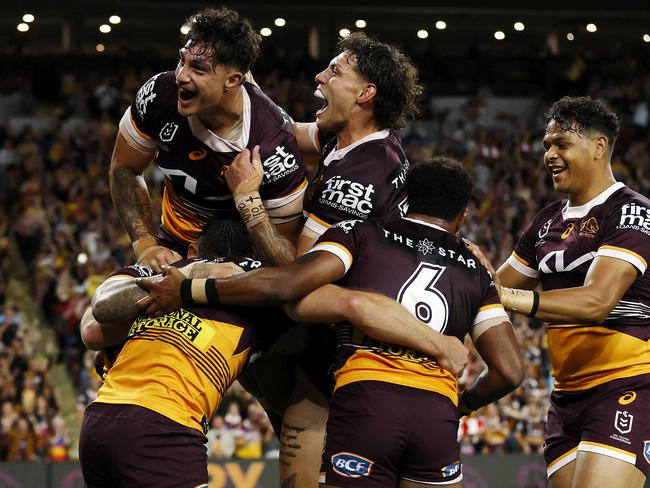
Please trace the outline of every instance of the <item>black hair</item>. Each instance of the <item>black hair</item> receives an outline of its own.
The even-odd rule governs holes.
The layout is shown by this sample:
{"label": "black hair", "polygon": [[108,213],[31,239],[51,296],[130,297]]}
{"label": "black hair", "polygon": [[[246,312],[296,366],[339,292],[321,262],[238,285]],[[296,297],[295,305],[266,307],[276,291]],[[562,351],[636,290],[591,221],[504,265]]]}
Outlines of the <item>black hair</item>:
{"label": "black hair", "polygon": [[226,217],[220,216],[208,221],[205,225],[197,241],[198,252],[201,258],[212,259],[218,257],[249,257],[253,256],[253,248],[246,229],[240,217]]}
{"label": "black hair", "polygon": [[552,121],[559,125],[562,131],[577,131],[581,133],[593,130],[600,132],[607,137],[611,152],[620,130],[620,120],[613,110],[600,100],[589,97],[563,97],[552,105],[545,115],[547,125]]}
{"label": "black hair", "polygon": [[446,157],[436,157],[429,161],[415,164],[410,169],[407,175],[406,186],[408,197],[408,211],[442,219],[449,221],[458,216],[467,206],[473,192],[473,182],[471,176],[460,162]]}
{"label": "black hair", "polygon": [[361,32],[356,32],[340,40],[338,47],[339,52],[349,51],[357,56],[357,69],[365,80],[376,85],[377,93],[373,103],[373,109],[375,120],[382,128],[395,129],[403,128],[408,119],[412,119],[417,112],[417,98],[422,92],[422,88],[418,83],[418,70],[406,54],[394,47],[371,38]]}
{"label": "black hair", "polygon": [[238,68],[244,73],[248,72],[260,53],[261,36],[253,28],[248,20],[239,16],[237,12],[224,6],[217,9],[207,8],[191,16],[186,22],[190,29],[183,39],[183,46],[197,47],[199,56],[207,54],[211,54],[213,65],[222,64]]}

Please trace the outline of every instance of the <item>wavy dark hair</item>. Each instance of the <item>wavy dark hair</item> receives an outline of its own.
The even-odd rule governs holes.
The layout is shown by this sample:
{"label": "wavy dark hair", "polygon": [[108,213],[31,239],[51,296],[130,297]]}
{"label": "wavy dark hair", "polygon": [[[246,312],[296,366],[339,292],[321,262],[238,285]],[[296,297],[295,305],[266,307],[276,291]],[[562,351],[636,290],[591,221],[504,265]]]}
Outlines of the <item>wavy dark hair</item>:
{"label": "wavy dark hair", "polygon": [[408,212],[418,213],[433,217],[441,218],[448,221],[453,219],[457,216],[467,207],[473,191],[473,182],[472,178],[461,162],[446,157],[436,157],[429,161],[414,164],[407,173],[406,186],[408,197]]}
{"label": "wavy dark hair", "polygon": [[560,127],[562,131],[570,131],[575,130],[581,133],[593,130],[600,132],[607,137],[609,146],[611,151],[618,137],[621,125],[618,117],[612,109],[600,100],[589,97],[570,97],[566,96],[555,102],[545,114],[547,127],[552,120]]}
{"label": "wavy dark hair", "polygon": [[377,94],[373,102],[373,110],[376,121],[382,128],[397,129],[404,127],[408,119],[412,119],[418,113],[417,100],[423,89],[418,83],[418,70],[408,56],[395,47],[371,38],[360,32],[356,32],[340,40],[338,46],[339,52],[349,51],[357,56],[357,69],[364,78],[377,86]]}
{"label": "wavy dark hair", "polygon": [[210,259],[218,257],[250,257],[254,256],[253,246],[250,240],[245,226],[239,216],[226,217],[222,216],[218,216],[208,221],[202,230],[197,241],[199,252],[201,257]]}
{"label": "wavy dark hair", "polygon": [[215,8],[207,8],[193,15],[185,21],[191,28],[182,40],[184,46],[197,47],[199,56],[210,53],[213,65],[222,64],[239,68],[243,74],[248,72],[260,53],[261,36],[255,31],[248,20],[242,17],[234,10],[225,7]]}

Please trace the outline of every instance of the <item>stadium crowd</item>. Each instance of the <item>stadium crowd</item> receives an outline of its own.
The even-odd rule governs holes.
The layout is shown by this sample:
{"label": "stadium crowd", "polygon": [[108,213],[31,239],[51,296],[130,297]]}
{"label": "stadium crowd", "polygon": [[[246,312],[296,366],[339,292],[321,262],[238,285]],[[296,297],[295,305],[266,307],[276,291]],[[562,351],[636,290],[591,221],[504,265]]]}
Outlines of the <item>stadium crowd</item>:
{"label": "stadium crowd", "polygon": [[[48,118],[47,126],[8,122],[40,113],[43,108],[36,101],[38,75],[31,72],[1,80],[0,99],[4,121],[0,128],[0,392],[0,460],[66,459],[70,438],[59,412],[59,402],[47,378],[48,360],[36,353],[25,332],[26,324],[17,303],[8,300],[10,279],[28,282],[35,303],[58,338],[59,358],[71,375],[81,408],[93,400],[100,381],[94,372],[92,354],[85,350],[78,333],[78,323],[96,287],[118,265],[134,261],[131,246],[111,203],[107,174],[119,118],[142,81],[152,74],[148,69],[117,70],[118,76],[101,76],[111,71],[109,65],[100,66],[91,76],[63,69],[54,84],[59,93],[49,93],[50,104],[61,108]],[[557,198],[542,163],[541,127],[528,127],[525,120],[511,119],[508,124],[485,128],[477,122],[490,91],[480,90],[463,106],[461,122],[449,123],[449,114],[423,101],[422,124],[413,124],[402,133],[406,153],[412,164],[442,153],[462,160],[473,173],[476,187],[464,236],[480,244],[494,263],[504,263],[525,223],[530,221],[539,209]],[[527,364],[527,379],[513,394],[461,420],[462,454],[505,452],[541,452],[548,395],[552,386],[543,323],[517,315],[511,318]],[[650,93],[650,71],[647,66],[626,66],[634,73],[624,82],[607,76],[603,67],[590,62],[592,53],[566,60],[566,74],[538,88],[540,113],[557,92],[589,94],[610,103],[621,117],[624,125],[612,162],[616,178],[647,196],[650,192],[649,121]],[[236,383],[226,397],[208,432],[208,451],[210,456],[249,458],[277,455],[277,443],[269,422],[259,404]],[[299,74],[290,77],[261,63],[256,78],[262,88],[297,120],[310,120],[314,104],[310,65],[296,61]],[[159,218],[161,174],[151,169],[146,176],[154,207],[154,222]],[[470,384],[481,367],[475,354],[460,383]],[[436,85],[429,82],[429,96]]]}

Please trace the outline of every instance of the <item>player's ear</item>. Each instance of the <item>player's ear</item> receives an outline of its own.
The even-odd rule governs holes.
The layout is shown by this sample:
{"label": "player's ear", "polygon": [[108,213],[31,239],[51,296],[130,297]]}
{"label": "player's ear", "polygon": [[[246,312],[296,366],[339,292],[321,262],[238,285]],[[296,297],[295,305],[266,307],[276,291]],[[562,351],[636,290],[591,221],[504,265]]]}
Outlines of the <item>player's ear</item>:
{"label": "player's ear", "polygon": [[188,248],[187,253],[187,259],[191,259],[199,257],[198,246],[196,243],[191,243]]}
{"label": "player's ear", "polygon": [[375,84],[371,83],[366,83],[363,88],[357,100],[359,104],[366,103],[374,99],[377,93],[377,88]]}
{"label": "player's ear", "polygon": [[236,87],[242,84],[244,80],[244,74],[236,70],[232,70],[234,71],[230,72],[228,78],[226,82],[226,89],[231,89]]}
{"label": "player's ear", "polygon": [[608,142],[608,138],[603,134],[598,134],[595,139],[595,153],[596,159],[600,159],[608,153],[610,147]]}

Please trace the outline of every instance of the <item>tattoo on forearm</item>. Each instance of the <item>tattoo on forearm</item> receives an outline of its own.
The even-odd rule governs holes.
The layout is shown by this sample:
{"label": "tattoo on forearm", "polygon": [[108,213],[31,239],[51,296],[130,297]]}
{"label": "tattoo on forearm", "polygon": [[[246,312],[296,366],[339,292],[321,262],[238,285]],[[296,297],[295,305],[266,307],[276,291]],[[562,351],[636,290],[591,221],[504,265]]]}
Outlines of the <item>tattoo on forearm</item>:
{"label": "tattoo on forearm", "polygon": [[98,295],[97,303],[93,307],[93,314],[99,323],[135,320],[141,313],[135,302],[147,295],[147,292],[140,288],[133,282],[126,283],[122,282],[113,284],[107,283]]}
{"label": "tattoo on forearm", "polygon": [[294,261],[296,251],[292,243],[280,234],[275,226],[267,219],[248,229],[256,249],[262,260],[271,262],[276,265],[281,265],[290,263]]}
{"label": "tattoo on forearm", "polygon": [[127,167],[122,166],[117,168],[110,173],[110,186],[113,203],[120,219],[132,242],[133,241],[154,234],[151,215],[152,211],[151,201],[143,177]]}

